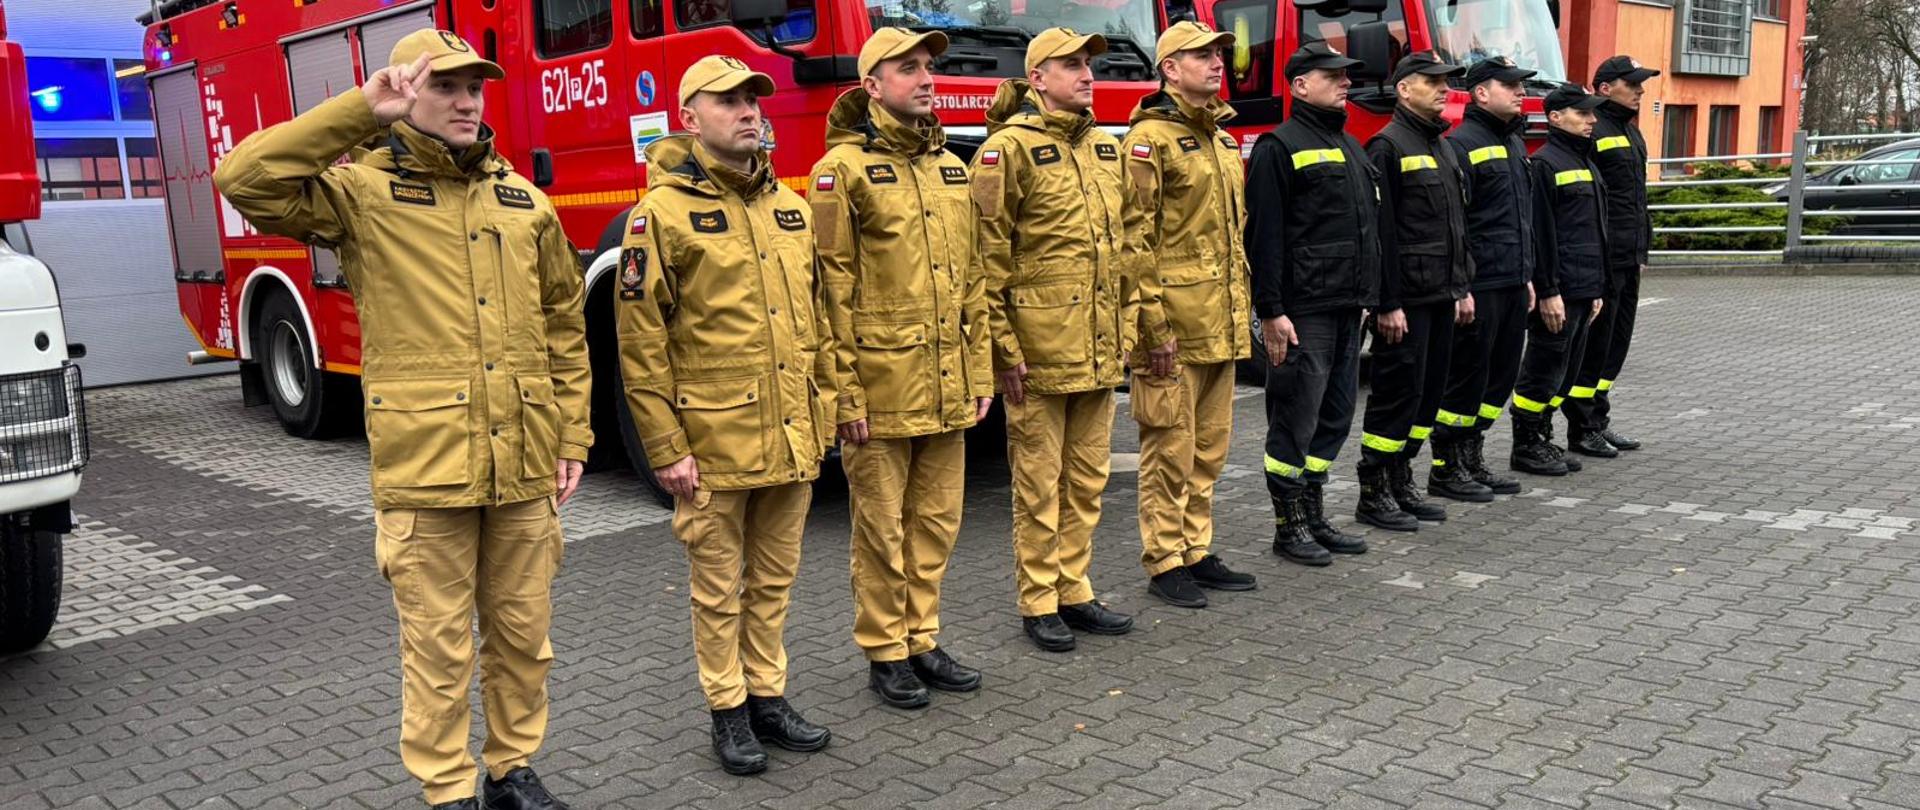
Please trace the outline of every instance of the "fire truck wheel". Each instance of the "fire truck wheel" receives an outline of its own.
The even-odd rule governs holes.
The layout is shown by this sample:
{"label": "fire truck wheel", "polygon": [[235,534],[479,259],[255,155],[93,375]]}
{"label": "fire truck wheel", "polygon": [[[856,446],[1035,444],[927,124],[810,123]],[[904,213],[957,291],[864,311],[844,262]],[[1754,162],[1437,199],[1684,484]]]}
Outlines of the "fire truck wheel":
{"label": "fire truck wheel", "polygon": [[10,515],[0,519],[0,582],[0,655],[23,651],[38,645],[48,634],[60,606],[62,587],[62,554],[61,535],[55,532],[34,529],[22,521],[20,515]]}
{"label": "fire truck wheel", "polygon": [[327,438],[344,434],[362,421],[357,378],[328,373],[312,364],[313,352],[306,322],[289,294],[276,290],[262,302],[253,340],[254,361],[259,363],[269,400],[278,419],[289,434],[303,438]]}
{"label": "fire truck wheel", "polygon": [[[663,508],[673,509],[673,499],[660,485],[647,462],[648,457],[625,398],[619,396],[612,404],[610,409],[617,419],[618,433],[627,458],[634,473],[640,479],[647,494]],[[620,362],[613,362],[603,366],[596,364],[596,375],[604,368],[610,368],[611,375],[595,379],[611,379],[611,391],[625,391],[625,385]],[[595,292],[611,299],[610,284],[601,284]],[[605,347],[605,352],[617,352],[617,345]],[[610,310],[612,305],[610,299],[603,307]],[[606,435],[599,433],[596,426],[596,435]],[[591,295],[589,301],[595,300]]]}

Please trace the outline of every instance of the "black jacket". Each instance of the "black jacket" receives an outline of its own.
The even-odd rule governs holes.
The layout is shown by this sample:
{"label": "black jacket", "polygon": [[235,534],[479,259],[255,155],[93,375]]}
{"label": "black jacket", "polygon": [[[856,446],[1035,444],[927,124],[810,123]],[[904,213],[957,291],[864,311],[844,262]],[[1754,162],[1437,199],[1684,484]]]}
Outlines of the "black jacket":
{"label": "black jacket", "polygon": [[1636,273],[1648,260],[1652,230],[1646,190],[1646,172],[1649,155],[1645,140],[1635,121],[1637,112],[1608,100],[1598,107],[1594,131],[1595,161],[1603,176],[1608,190],[1606,201],[1608,227],[1612,243],[1607,257],[1609,269],[1615,271],[1616,283],[1623,283],[1628,273]]}
{"label": "black jacket", "polygon": [[1404,107],[1396,107],[1391,122],[1369,141],[1366,149],[1381,180],[1380,237],[1383,270],[1379,310],[1384,311],[1464,298],[1469,291],[1475,270],[1467,250],[1462,172],[1454,151],[1441,145],[1440,138],[1449,125],[1443,120],[1428,121]]}
{"label": "black jacket", "polygon": [[1547,144],[1534,154],[1531,164],[1536,201],[1536,244],[1539,261],[1534,278],[1536,295],[1543,298],[1559,295],[1570,301],[1599,298],[1607,288],[1608,269],[1603,258],[1610,240],[1603,208],[1605,184],[1593,162],[1593,140],[1555,129],[1550,130]]}
{"label": "black jacket", "polygon": [[1256,140],[1248,167],[1246,241],[1251,260],[1256,314],[1262,319],[1305,314],[1343,308],[1373,307],[1378,303],[1381,271],[1377,224],[1378,190],[1372,168],[1358,141],[1344,132],[1345,110],[1327,110],[1296,100],[1286,121]]}
{"label": "black jacket", "polygon": [[1494,290],[1517,286],[1532,280],[1536,260],[1533,215],[1533,192],[1528,169],[1526,146],[1520,135],[1527,123],[1523,115],[1506,122],[1477,106],[1469,106],[1461,125],[1445,138],[1464,171],[1466,198],[1466,238],[1474,264],[1473,291]]}

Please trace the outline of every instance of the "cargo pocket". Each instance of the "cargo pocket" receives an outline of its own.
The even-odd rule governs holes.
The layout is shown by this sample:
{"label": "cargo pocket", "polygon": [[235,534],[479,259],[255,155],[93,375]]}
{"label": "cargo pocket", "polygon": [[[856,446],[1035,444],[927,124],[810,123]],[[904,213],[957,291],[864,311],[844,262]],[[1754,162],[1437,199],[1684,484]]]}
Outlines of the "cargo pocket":
{"label": "cargo pocket", "polygon": [[1090,313],[1092,309],[1085,286],[1076,282],[1059,282],[1016,287],[1010,292],[1013,305],[1011,323],[1024,358],[1028,364],[1067,364],[1088,362],[1089,357]]}
{"label": "cargo pocket", "polygon": [[1223,273],[1215,261],[1207,260],[1199,264],[1165,268],[1158,273],[1162,289],[1163,309],[1174,328],[1175,335],[1183,345],[1197,341],[1211,341],[1226,329],[1222,321],[1227,316]]}
{"label": "cargo pocket", "polygon": [[1132,384],[1130,388],[1130,409],[1137,423],[1143,427],[1162,428],[1179,427],[1183,422],[1183,401],[1186,395],[1183,375],[1179,372],[1165,377],[1152,375],[1136,370],[1132,377]]}
{"label": "cargo pocket", "polygon": [[869,412],[914,412],[928,409],[933,390],[927,374],[932,366],[928,358],[927,326],[919,324],[876,324],[855,324],[854,336],[860,381],[866,392],[866,405]]}
{"label": "cargo pocket", "polygon": [[1304,245],[1293,249],[1291,254],[1295,286],[1300,292],[1300,298],[1309,300],[1338,295],[1354,285],[1341,279],[1353,274],[1358,245],[1352,241]]}
{"label": "cargo pocket", "polygon": [[1477,268],[1488,271],[1498,270],[1505,271],[1517,268],[1520,257],[1519,234],[1513,230],[1488,234],[1469,233],[1469,241],[1470,251]]}
{"label": "cargo pocket", "polygon": [[406,380],[374,382],[367,385],[368,431],[375,487],[420,487],[462,485],[470,482],[473,433],[469,418],[471,400],[469,380]]}
{"label": "cargo pocket", "polygon": [[552,477],[556,469],[559,439],[560,417],[551,378],[544,375],[519,377],[517,381],[521,403],[522,449],[522,474],[526,479]]}
{"label": "cargo pocket", "polygon": [[762,413],[763,401],[760,378],[686,382],[676,388],[676,404],[694,455],[702,473],[753,472],[766,468],[767,443]]}
{"label": "cargo pocket", "polygon": [[1449,267],[1447,245],[1443,241],[1404,244],[1400,246],[1401,276],[1404,281],[1401,294],[1411,296],[1423,295],[1445,290],[1448,284]]}
{"label": "cargo pocket", "polygon": [[390,508],[375,511],[376,543],[375,547],[376,561],[381,576],[390,583],[394,582],[398,558],[407,541],[413,535],[419,510],[406,508]]}

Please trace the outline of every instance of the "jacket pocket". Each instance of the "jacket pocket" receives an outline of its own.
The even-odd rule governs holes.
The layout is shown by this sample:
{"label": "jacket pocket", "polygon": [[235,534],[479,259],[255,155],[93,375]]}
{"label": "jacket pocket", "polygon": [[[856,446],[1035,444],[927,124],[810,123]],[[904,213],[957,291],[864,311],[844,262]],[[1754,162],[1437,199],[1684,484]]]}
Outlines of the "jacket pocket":
{"label": "jacket pocket", "polygon": [[559,448],[560,415],[551,378],[544,375],[519,377],[517,381],[521,403],[522,451],[522,475],[526,478],[543,478],[554,476]]}
{"label": "jacket pocket", "polygon": [[1155,376],[1136,369],[1133,375],[1130,390],[1130,409],[1137,423],[1143,427],[1164,428],[1178,427],[1182,425],[1186,391],[1182,375],[1178,372],[1170,376]]}
{"label": "jacket pocket", "polygon": [[1200,263],[1167,268],[1159,271],[1159,280],[1162,287],[1163,310],[1171,323],[1176,337],[1183,342],[1216,338],[1227,330],[1227,306],[1224,274],[1216,261],[1210,259]]}
{"label": "jacket pocket", "polygon": [[1592,295],[1604,294],[1604,290],[1600,288],[1606,278],[1600,245],[1592,243],[1562,243],[1558,249],[1559,272],[1557,282],[1563,294],[1585,292],[1584,287],[1593,287]]}
{"label": "jacket pocket", "polygon": [[1016,287],[1010,292],[1013,305],[1011,323],[1025,360],[1030,364],[1062,364],[1083,363],[1089,361],[1090,319],[1093,308],[1085,286],[1076,282],[1055,282]]}
{"label": "jacket pocket", "polygon": [[472,441],[476,441],[469,417],[471,400],[469,380],[426,380],[375,381],[367,385],[367,420],[374,483],[376,487],[420,487],[462,485],[471,482]]}
{"label": "jacket pocket", "polygon": [[1357,271],[1356,262],[1358,251],[1356,243],[1351,241],[1336,242],[1305,245],[1292,249],[1293,279],[1298,296],[1303,299],[1319,299],[1342,294],[1355,286],[1351,278]]}
{"label": "jacket pocket", "polygon": [[859,377],[866,392],[867,410],[878,412],[916,412],[931,406],[932,390],[929,374],[931,367],[926,326],[919,324],[856,324],[854,330]]}
{"label": "jacket pocket", "polygon": [[760,378],[684,382],[676,388],[676,403],[695,458],[702,471],[719,473],[760,471],[766,468],[767,443]]}
{"label": "jacket pocket", "polygon": [[1469,233],[1468,240],[1471,255],[1474,259],[1477,277],[1488,278],[1520,274],[1522,257],[1519,233],[1511,231],[1491,233]]}
{"label": "jacket pocket", "polygon": [[1403,280],[1402,298],[1428,295],[1448,289],[1450,267],[1446,241],[1433,241],[1399,245],[1401,267],[1397,269]]}
{"label": "jacket pocket", "polygon": [[1401,192],[1396,215],[1403,233],[1416,233],[1427,239],[1444,234],[1448,227],[1446,189],[1438,173],[1445,169],[1424,169],[1401,173],[1400,186]]}

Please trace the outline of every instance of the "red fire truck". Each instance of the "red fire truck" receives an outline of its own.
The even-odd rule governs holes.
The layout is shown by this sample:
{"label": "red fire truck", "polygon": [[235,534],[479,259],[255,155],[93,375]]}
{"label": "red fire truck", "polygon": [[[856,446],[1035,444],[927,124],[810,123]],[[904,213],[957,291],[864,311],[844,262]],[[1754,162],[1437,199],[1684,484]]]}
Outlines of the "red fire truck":
{"label": "red fire truck", "polygon": [[984,113],[1000,79],[1024,74],[1024,50],[1034,33],[1057,24],[1107,32],[1113,50],[1095,60],[1097,119],[1120,128],[1138,97],[1151,88],[1149,63],[1159,27],[1157,0],[992,0],[966,5],[940,0],[294,0],[166,0],[142,19],[182,317],[204,346],[195,361],[239,360],[245,402],[271,405],[290,433],[312,437],[358,420],[359,330],[339,264],[330,252],[257,233],[218,196],[209,179],[212,167],[247,134],[297,114],[352,86],[383,65],[395,40],[425,25],[456,31],[504,68],[509,78],[488,87],[488,115],[502,152],[549,194],[586,266],[589,339],[595,374],[596,467],[617,463],[620,451],[643,459],[621,401],[611,316],[611,268],[619,223],[645,186],[644,146],[674,128],[678,78],[692,62],[709,53],[732,54],[774,77],[781,90],[762,102],[771,123],[765,136],[779,178],[798,189],[825,146],[825,116],[838,93],[857,85],[855,56],[876,25],[945,30],[953,44],[940,60],[936,104],[963,156],[985,138]]}

